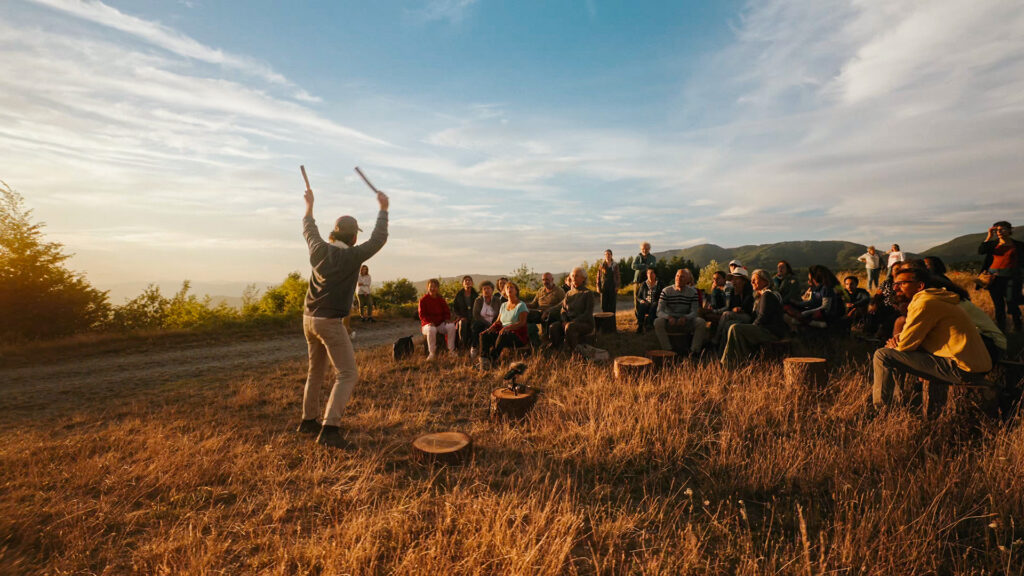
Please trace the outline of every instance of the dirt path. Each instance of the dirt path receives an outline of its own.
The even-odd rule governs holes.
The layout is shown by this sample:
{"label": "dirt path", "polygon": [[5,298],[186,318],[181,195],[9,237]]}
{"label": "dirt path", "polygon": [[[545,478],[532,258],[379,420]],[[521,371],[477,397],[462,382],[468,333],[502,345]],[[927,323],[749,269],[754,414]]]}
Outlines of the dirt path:
{"label": "dirt path", "polygon": [[[173,346],[161,351],[130,351],[122,354],[70,359],[66,361],[26,367],[0,369],[0,408],[26,408],[45,405],[54,395],[117,396],[119,391],[142,386],[154,386],[173,381],[192,379],[226,371],[246,371],[258,366],[264,366],[306,358],[306,344],[302,332],[262,340],[227,343],[192,343]],[[418,333],[418,322],[404,319],[356,327],[356,336],[353,341],[356,350],[392,343],[396,338]]]}

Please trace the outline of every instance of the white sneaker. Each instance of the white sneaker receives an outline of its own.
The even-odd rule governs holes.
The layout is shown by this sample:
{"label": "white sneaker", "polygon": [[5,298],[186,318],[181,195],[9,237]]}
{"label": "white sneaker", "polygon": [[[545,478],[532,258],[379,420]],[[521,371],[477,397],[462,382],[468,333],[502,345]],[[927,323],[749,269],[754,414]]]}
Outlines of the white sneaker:
{"label": "white sneaker", "polygon": [[432,361],[436,360],[436,355],[434,354],[428,354],[428,355],[426,358],[427,361]]}
{"label": "white sneaker", "polygon": [[477,353],[477,348],[474,346],[470,348],[470,350],[469,354],[471,359],[473,359],[477,357],[478,351]]}

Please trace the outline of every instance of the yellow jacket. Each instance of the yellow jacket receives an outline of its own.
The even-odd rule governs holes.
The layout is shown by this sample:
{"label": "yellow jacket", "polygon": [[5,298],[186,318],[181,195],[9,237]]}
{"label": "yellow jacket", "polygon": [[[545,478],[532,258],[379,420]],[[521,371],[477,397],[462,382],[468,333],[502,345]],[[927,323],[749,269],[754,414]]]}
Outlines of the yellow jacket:
{"label": "yellow jacket", "polygon": [[897,350],[902,351],[921,350],[937,356],[954,360],[961,370],[974,373],[988,372],[992,368],[991,359],[980,336],[978,329],[959,305],[959,297],[955,294],[939,288],[929,288],[915,294],[909,306],[906,323],[900,335]]}

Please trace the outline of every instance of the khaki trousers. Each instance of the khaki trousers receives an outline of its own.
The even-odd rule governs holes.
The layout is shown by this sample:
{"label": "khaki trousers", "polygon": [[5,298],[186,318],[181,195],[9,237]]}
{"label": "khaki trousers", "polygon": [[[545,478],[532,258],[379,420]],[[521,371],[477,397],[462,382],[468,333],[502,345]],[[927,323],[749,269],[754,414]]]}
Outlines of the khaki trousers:
{"label": "khaki trousers", "polygon": [[[340,423],[341,415],[350,399],[358,378],[354,352],[348,332],[342,320],[337,318],[319,318],[304,315],[303,326],[308,348],[309,367],[303,398],[303,419],[307,420],[323,417],[323,425],[336,426]],[[327,402],[326,411],[322,413],[322,387],[332,365],[337,374]]]}

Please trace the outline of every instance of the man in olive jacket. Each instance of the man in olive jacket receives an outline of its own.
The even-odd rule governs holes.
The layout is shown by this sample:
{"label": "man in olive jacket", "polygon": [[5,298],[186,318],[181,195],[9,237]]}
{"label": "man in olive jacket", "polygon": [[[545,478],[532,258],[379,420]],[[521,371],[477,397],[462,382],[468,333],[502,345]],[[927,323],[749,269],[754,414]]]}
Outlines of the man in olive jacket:
{"label": "man in olive jacket", "polygon": [[[340,435],[339,426],[341,415],[350,398],[358,377],[353,347],[343,320],[349,314],[361,265],[382,248],[387,239],[389,198],[384,194],[377,191],[377,198],[380,208],[376,224],[369,240],[356,246],[356,239],[360,228],[352,216],[340,216],[327,242],[322,238],[313,217],[314,195],[308,188],[305,192],[306,211],[303,220],[304,236],[307,242],[312,269],[304,305],[303,326],[308,348],[309,367],[304,392],[302,421],[298,429],[299,433],[318,434],[316,441],[323,445],[339,448],[348,444]],[[321,390],[331,365],[336,370],[337,376],[327,402],[326,411],[322,412]],[[317,419],[323,414],[322,426]]]}

